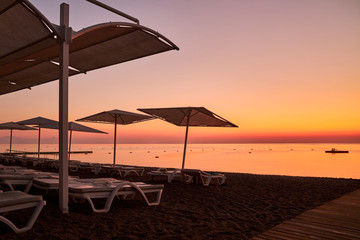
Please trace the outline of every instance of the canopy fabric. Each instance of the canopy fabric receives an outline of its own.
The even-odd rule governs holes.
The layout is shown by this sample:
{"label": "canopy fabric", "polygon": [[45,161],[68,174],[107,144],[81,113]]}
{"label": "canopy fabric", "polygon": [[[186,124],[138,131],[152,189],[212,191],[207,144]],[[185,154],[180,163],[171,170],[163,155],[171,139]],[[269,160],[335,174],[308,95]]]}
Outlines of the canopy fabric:
{"label": "canopy fabric", "polygon": [[113,110],[101,112],[87,117],[75,120],[78,121],[88,122],[107,123],[115,123],[119,125],[126,125],[139,122],[153,119],[153,117],[147,115],[134,113],[115,109]]}
{"label": "canopy fabric", "polygon": [[[107,133],[102,131],[89,127],[73,122],[69,122],[68,125],[68,130],[72,131],[87,132],[96,133],[109,134]],[[59,129],[59,125],[57,122],[56,124],[46,125],[42,126],[43,128],[50,129]]]}
{"label": "canopy fabric", "polygon": [[[60,36],[60,28],[56,25],[52,24],[33,6],[27,0],[2,0],[0,4],[0,31],[2,35],[0,39],[0,95],[31,87],[59,79],[59,45],[57,40]],[[165,37],[153,30],[137,24],[121,22],[113,22],[94,25],[77,32],[72,31],[69,60],[69,76],[73,75],[140,58],[171,50],[178,50],[178,47]]]}
{"label": "canopy fabric", "polygon": [[8,129],[6,130],[35,130],[37,129],[27,126],[21,125],[17,123],[13,122],[6,122],[8,123],[4,123],[0,124],[0,129],[4,130]]}
{"label": "canopy fabric", "polygon": [[138,110],[171,123],[178,126],[196,126],[217,127],[236,127],[238,126],[230,122],[216,114],[210,111],[203,107],[179,107],[177,108],[158,108],[142,109],[138,109]]}
{"label": "canopy fabric", "polygon": [[55,124],[59,123],[57,121],[49,119],[42,117],[36,117],[34,118],[33,118],[17,122],[18,124],[25,125],[39,126],[41,127],[45,125]]}

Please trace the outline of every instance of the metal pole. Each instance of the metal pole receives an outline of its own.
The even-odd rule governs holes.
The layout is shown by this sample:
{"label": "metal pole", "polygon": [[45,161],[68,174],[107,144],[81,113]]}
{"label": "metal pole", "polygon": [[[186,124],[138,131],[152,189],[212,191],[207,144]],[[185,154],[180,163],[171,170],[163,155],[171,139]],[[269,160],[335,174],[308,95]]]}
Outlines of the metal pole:
{"label": "metal pole", "polygon": [[59,92],[59,179],[59,207],[62,213],[68,213],[68,158],[67,160],[68,154],[68,82],[69,72],[68,68],[69,64],[69,44],[71,40],[71,28],[69,28],[69,5],[63,2],[60,6],[60,26],[61,30],[60,45],[60,65]]}
{"label": "metal pole", "polygon": [[9,152],[10,150],[10,154],[11,156],[12,148],[12,131],[14,130],[10,129],[10,147]]}
{"label": "metal pole", "polygon": [[139,24],[139,20],[138,19],[131,16],[114,8],[111,7],[101,2],[94,0],[87,0],[87,1],[96,5],[112,12],[121,16],[137,23],[138,24]]}
{"label": "metal pole", "polygon": [[38,139],[38,158],[40,158],[40,134],[41,128],[39,124],[38,128],[39,126]]}
{"label": "metal pole", "polygon": [[115,167],[116,159],[116,143],[117,127],[117,116],[115,116],[115,120],[114,135],[114,153],[113,160],[113,164]]}
{"label": "metal pole", "polygon": [[68,160],[70,161],[71,152],[71,148],[72,134],[72,130],[70,130],[69,144],[68,153]]}
{"label": "metal pole", "polygon": [[182,169],[184,169],[185,160],[186,152],[187,143],[188,133],[189,124],[190,114],[191,110],[188,115],[186,130],[185,138],[184,149],[183,156]]}

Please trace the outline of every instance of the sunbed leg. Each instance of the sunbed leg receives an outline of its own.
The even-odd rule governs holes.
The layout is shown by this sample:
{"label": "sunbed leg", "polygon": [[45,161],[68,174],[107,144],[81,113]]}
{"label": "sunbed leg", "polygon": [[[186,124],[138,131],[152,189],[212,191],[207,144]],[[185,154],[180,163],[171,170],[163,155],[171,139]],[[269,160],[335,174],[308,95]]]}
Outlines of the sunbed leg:
{"label": "sunbed leg", "polygon": [[24,191],[26,193],[28,193],[29,192],[32,185],[32,179],[26,186],[26,187]]}
{"label": "sunbed leg", "polygon": [[93,202],[90,197],[86,196],[85,197],[86,199],[89,203],[90,204],[93,211],[93,212],[98,213],[105,213],[109,211],[111,206],[112,201],[114,197],[113,196],[110,200],[110,196],[107,200],[105,204],[104,208],[100,209],[96,209]]}
{"label": "sunbed leg", "polygon": [[158,192],[157,197],[155,202],[151,203],[151,205],[159,205],[160,203],[163,190],[162,189]]}
{"label": "sunbed leg", "polygon": [[15,191],[13,186],[11,185],[13,184],[5,183],[10,189],[11,191]]}
{"label": "sunbed leg", "polygon": [[38,204],[31,217],[27,223],[25,227],[21,228],[17,228],[14,223],[13,223],[9,220],[6,218],[2,216],[0,216],[0,221],[4,222],[6,224],[10,227],[11,227],[14,232],[17,233],[22,233],[27,231],[30,230],[37,219],[44,205],[46,205],[46,202],[43,200],[39,202],[39,206]]}

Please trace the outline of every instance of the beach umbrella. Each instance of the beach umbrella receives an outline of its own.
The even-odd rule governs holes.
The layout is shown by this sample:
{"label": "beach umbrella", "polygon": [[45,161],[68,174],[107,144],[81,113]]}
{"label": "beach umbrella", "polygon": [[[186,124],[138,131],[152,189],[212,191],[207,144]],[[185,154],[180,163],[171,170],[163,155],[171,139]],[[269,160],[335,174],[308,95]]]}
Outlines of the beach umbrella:
{"label": "beach umbrella", "polygon": [[171,123],[178,126],[186,126],[186,130],[184,148],[183,156],[182,169],[184,169],[186,151],[188,134],[188,130],[189,126],[219,127],[239,127],[216,114],[210,111],[203,107],[178,107],[176,108],[158,108],[142,109],[138,109],[138,110]]}
{"label": "beach umbrella", "polygon": [[10,147],[9,151],[11,156],[12,146],[12,131],[15,130],[37,130],[34,128],[30,127],[21,125],[14,122],[6,122],[8,123],[4,123],[0,124],[0,130],[10,130]]}
{"label": "beach umbrella", "polygon": [[88,1],[98,6],[136,23],[121,21],[101,23],[86,27],[79,31],[73,31],[69,23],[69,4],[64,3],[60,4],[60,23],[52,24],[43,13],[27,0],[16,1],[12,0],[5,0],[0,3],[0,13],[1,18],[0,25],[1,32],[0,43],[0,95],[11,93],[23,89],[30,89],[35,86],[59,79],[59,120],[60,124],[59,137],[59,160],[60,164],[59,171],[60,175],[59,204],[62,213],[68,213],[68,193],[67,142],[68,108],[69,76],[87,73],[91,71],[110,66],[173,50],[180,50],[177,46],[164,36],[156,31],[144,26],[140,25],[138,20],[112,7],[94,0]]}
{"label": "beach umbrella", "polygon": [[116,141],[117,129],[117,125],[126,125],[140,122],[153,119],[153,117],[146,115],[135,113],[114,109],[115,110],[106,111],[102,112],[86,117],[76,120],[77,121],[91,122],[102,123],[109,123],[114,124],[114,146],[113,163],[115,166],[116,158]]}
{"label": "beach umbrella", "polygon": [[[71,145],[72,137],[72,133],[73,131],[84,132],[96,133],[109,134],[107,133],[102,131],[89,127],[73,122],[69,122],[68,125],[68,130],[70,131],[69,142],[68,154],[70,160]],[[57,122],[56,124],[44,125],[43,128],[52,129],[59,129],[59,125]]]}
{"label": "beach umbrella", "polygon": [[42,117],[37,117],[33,118],[17,122],[18,124],[25,125],[29,125],[38,127],[38,158],[40,158],[40,142],[41,128],[46,125],[54,124],[58,124],[58,122],[54,120],[49,119]]}

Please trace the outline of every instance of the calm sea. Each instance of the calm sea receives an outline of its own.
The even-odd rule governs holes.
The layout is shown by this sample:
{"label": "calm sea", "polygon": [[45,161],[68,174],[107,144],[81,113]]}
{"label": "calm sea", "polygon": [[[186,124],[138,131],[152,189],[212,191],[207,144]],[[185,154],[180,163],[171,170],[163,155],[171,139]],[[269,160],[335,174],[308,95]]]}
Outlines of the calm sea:
{"label": "calm sea", "polygon": [[[360,144],[290,144],[189,144],[187,148],[185,167],[212,171],[235,172],[244,173],[301,176],[331,177],[342,178],[351,178],[360,179]],[[117,157],[116,162],[120,164],[144,166],[181,168],[183,149],[183,144],[118,144],[117,149]],[[71,150],[74,151],[94,151],[90,154],[72,154],[71,159],[89,162],[108,163],[112,163],[113,159],[113,144],[73,144]],[[37,151],[37,144],[13,144],[13,150],[30,151]],[[44,144],[40,146],[42,151],[57,151],[59,145],[55,144]],[[325,150],[330,150],[332,147],[341,150],[348,150],[350,153],[341,153],[335,154],[325,153]],[[0,152],[3,152],[10,147],[6,144],[0,144]],[[47,155],[48,158],[55,158],[55,156]]]}

